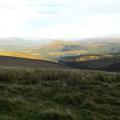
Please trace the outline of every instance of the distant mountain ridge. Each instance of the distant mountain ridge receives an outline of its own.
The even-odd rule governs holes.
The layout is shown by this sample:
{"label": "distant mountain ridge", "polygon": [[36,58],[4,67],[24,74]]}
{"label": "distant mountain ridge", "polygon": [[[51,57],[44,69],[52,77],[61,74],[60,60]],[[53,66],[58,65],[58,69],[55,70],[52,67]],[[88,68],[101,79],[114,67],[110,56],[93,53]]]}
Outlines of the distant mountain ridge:
{"label": "distant mountain ridge", "polygon": [[[4,48],[8,50],[16,50],[17,51],[18,50],[19,51],[23,49],[28,48],[35,46],[39,45],[37,44],[42,45],[44,40],[42,39],[25,39],[19,38],[11,37],[9,38],[0,38],[0,48],[3,48],[4,50]],[[44,44],[46,43],[45,41]]]}
{"label": "distant mountain ridge", "polygon": [[35,40],[37,39],[33,40],[22,39],[20,38],[11,37],[9,38],[0,38],[0,55],[11,56],[26,58],[37,59],[42,59],[42,56],[39,55],[39,56],[36,54],[35,53],[33,54],[29,52],[29,48],[37,46],[38,44],[41,45],[44,43],[42,41],[44,40]]}
{"label": "distant mountain ridge", "polygon": [[38,47],[35,47],[31,49],[30,50],[31,53],[36,53],[41,55],[45,57],[44,58],[51,60],[58,60],[62,57],[69,56],[74,56],[88,54],[100,54],[115,53],[119,53],[120,51],[120,38],[109,38],[103,39],[103,38],[101,39],[89,39],[77,41],[59,41],[61,40],[51,42],[51,43]]}
{"label": "distant mountain ridge", "polygon": [[[33,40],[31,41],[18,38],[14,38],[0,39],[1,42],[0,47],[0,55],[4,55],[11,56],[26,58],[35,59],[39,59],[57,62],[61,62],[66,63],[73,62],[73,64],[79,64],[80,62],[95,61],[93,60],[97,61],[102,59],[106,59],[109,61],[111,61],[111,66],[113,61],[114,64],[116,58],[114,54],[120,53],[120,38],[116,37],[115,38],[111,37],[112,38],[98,38],[72,41],[54,40],[53,41],[43,45],[40,41]],[[112,56],[112,62],[110,59],[111,59]],[[79,67],[81,68],[81,64]],[[120,57],[120,56],[116,56],[119,57]],[[95,63],[96,65],[96,62]]]}

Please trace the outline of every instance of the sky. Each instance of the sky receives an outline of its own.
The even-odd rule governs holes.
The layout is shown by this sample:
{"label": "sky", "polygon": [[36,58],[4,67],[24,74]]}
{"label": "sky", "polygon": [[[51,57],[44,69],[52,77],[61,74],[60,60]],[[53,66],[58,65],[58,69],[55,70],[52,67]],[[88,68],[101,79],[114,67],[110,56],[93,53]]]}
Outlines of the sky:
{"label": "sky", "polygon": [[0,37],[17,37],[33,39],[36,38],[36,39],[40,38],[51,39],[79,39],[96,37],[109,36],[116,35],[120,35],[120,0],[0,0]]}

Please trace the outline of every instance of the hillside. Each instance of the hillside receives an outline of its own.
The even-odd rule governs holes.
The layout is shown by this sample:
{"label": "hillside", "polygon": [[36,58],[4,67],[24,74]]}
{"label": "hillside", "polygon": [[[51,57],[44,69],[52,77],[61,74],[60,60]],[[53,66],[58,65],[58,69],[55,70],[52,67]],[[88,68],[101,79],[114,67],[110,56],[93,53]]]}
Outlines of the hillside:
{"label": "hillside", "polygon": [[31,53],[36,53],[40,55],[49,60],[56,61],[57,61],[58,58],[64,56],[73,55],[75,55],[73,54],[78,55],[82,53],[86,53],[86,50],[85,50],[81,48],[83,46],[79,45],[79,42],[69,41],[67,42],[65,41],[56,40],[48,44],[41,46],[35,47],[30,49]]}
{"label": "hillside", "polygon": [[20,69],[14,70],[16,69],[0,69],[0,120],[120,120],[120,74],[114,73],[101,72],[91,71],[86,71],[68,70],[70,71],[62,70],[46,70],[34,69],[28,70],[30,69],[24,70]]}
{"label": "hillside", "polygon": [[99,39],[89,39],[85,40],[71,41],[61,41],[59,40],[51,42],[48,44],[41,46],[37,46],[29,49],[30,51],[30,53],[37,53],[39,55],[43,56],[43,58],[54,61],[56,61],[60,59],[62,57],[74,56],[88,54],[102,54],[115,53],[119,53],[120,51],[120,38],[103,38]]}
{"label": "hillside", "polygon": [[114,72],[115,71],[120,72],[120,54],[118,53],[114,54],[116,53],[110,53],[112,54],[108,53],[110,54],[90,54],[84,55],[74,56],[68,57],[64,57],[59,60],[60,63],[64,63],[64,64],[74,68],[84,69],[95,70],[101,70]]}
{"label": "hillside", "polygon": [[30,59],[26,58],[15,57],[5,56],[0,56],[0,67],[17,67],[32,68],[48,68],[46,69],[52,68],[50,69],[55,68],[59,68],[57,69],[61,68],[65,68],[65,67],[57,63],[52,62],[43,60]]}
{"label": "hillside", "polygon": [[88,69],[105,70],[110,70],[110,68],[114,68],[113,70],[111,69],[111,71],[119,71],[120,69],[119,67],[120,61],[118,54],[120,53],[120,38],[114,38],[103,38],[89,39],[72,41],[68,41],[56,40],[44,45],[41,44],[35,40],[35,44],[33,41],[29,40],[20,39],[16,38],[13,38],[6,40],[5,41],[11,41],[5,44],[4,39],[2,39],[3,41],[1,45],[0,46],[0,55],[8,56],[12,56],[17,57],[35,59],[44,60],[56,62],[65,63],[65,65],[76,68]]}
{"label": "hillside", "polygon": [[29,39],[31,40],[19,38],[13,37],[10,37],[6,38],[0,38],[0,49],[4,49],[9,51],[13,51],[11,50],[15,51],[19,52],[17,51],[23,52],[24,50],[24,49],[35,46],[39,44],[40,45],[42,45],[42,41],[44,40],[38,40],[34,39],[34,40]]}
{"label": "hillside", "polygon": [[21,52],[12,51],[4,50],[0,50],[0,56],[11,56],[24,58],[37,59],[44,59],[40,56],[39,56],[27,53]]}
{"label": "hillside", "polygon": [[[14,53],[13,56],[18,57],[22,57],[15,54],[26,54],[27,58],[31,58],[33,57],[38,59],[42,59],[52,61],[57,61],[62,57],[75,56],[87,54],[101,54],[116,53],[120,53],[120,38],[113,37],[115,38],[97,38],[81,40],[72,41],[54,40],[49,40],[53,42],[48,43],[44,42],[44,44],[41,42],[39,42],[44,40],[26,40],[18,38],[0,38],[1,43],[0,46],[0,51],[3,51],[8,52],[9,55],[10,54]],[[24,56],[26,55],[21,55]],[[6,56],[6,53],[5,54]]]}

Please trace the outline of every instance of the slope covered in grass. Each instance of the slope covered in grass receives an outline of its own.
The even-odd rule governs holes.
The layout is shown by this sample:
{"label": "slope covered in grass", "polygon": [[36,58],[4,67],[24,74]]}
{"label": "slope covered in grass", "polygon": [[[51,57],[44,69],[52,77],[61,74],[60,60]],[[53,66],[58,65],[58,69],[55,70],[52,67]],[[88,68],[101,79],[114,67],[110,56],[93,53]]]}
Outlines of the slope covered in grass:
{"label": "slope covered in grass", "polygon": [[92,71],[81,71],[73,70],[69,71],[65,70],[47,70],[29,69],[25,70],[13,69],[14,70],[6,69],[1,69],[0,72],[0,120],[119,120],[120,118],[120,74],[116,73],[108,73]]}
{"label": "slope covered in grass", "polygon": [[120,71],[120,53],[110,53],[108,54],[93,54],[76,56],[64,57],[60,60],[58,61],[61,63],[63,63],[68,66],[75,68],[83,69],[96,70],[101,70],[105,71],[118,72]]}
{"label": "slope covered in grass", "polygon": [[62,68],[66,68],[64,65],[57,63],[45,60],[40,60],[27,58],[23,58],[10,56],[0,56],[0,67],[16,67],[31,68],[43,68],[41,69],[48,68],[46,69],[52,68],[56,68],[57,69]]}
{"label": "slope covered in grass", "polygon": [[[40,55],[39,57],[34,55],[22,52],[9,51],[5,50],[0,50],[0,56],[6,56],[13,57],[11,56],[24,58],[35,59],[40,59]],[[42,59],[42,58],[41,57],[41,59]]]}

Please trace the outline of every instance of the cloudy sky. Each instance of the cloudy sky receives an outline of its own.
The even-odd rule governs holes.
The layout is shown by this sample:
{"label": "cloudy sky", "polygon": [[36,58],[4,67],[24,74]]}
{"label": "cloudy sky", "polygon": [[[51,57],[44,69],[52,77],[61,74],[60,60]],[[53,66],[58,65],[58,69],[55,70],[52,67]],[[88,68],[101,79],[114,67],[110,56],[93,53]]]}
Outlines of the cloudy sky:
{"label": "cloudy sky", "polygon": [[12,37],[33,38],[38,38],[71,39],[77,39],[93,37],[109,36],[116,35],[120,35],[120,0],[0,0],[0,37]]}

